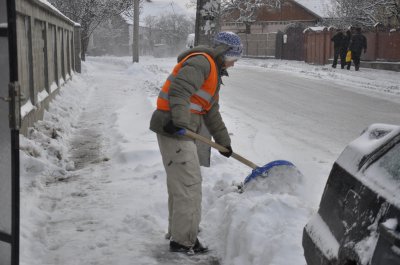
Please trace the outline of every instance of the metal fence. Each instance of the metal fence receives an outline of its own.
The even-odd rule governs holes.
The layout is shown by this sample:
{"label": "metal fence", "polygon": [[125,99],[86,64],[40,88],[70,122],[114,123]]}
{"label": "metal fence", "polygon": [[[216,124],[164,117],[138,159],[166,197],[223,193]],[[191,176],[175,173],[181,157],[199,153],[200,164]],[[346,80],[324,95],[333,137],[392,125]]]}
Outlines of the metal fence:
{"label": "metal fence", "polygon": [[241,39],[243,44],[243,55],[250,57],[259,57],[263,58],[268,57],[275,58],[276,38],[277,33],[255,34],[246,34],[238,33]]}

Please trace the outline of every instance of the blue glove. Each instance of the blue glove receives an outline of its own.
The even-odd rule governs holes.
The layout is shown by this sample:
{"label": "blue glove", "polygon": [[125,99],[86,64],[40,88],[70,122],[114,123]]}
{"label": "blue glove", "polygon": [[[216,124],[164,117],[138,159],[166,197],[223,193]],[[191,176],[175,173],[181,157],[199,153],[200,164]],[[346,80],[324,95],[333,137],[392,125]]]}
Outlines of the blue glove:
{"label": "blue glove", "polygon": [[163,128],[164,131],[169,134],[174,135],[185,135],[186,131],[184,128],[179,127],[175,126],[172,120],[170,120]]}

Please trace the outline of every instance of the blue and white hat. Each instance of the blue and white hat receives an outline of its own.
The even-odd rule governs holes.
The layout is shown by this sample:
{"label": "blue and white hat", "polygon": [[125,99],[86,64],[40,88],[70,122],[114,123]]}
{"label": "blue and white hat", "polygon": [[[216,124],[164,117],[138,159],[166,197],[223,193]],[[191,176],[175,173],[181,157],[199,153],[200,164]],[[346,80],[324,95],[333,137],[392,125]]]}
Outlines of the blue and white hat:
{"label": "blue and white hat", "polygon": [[236,33],[225,31],[227,32],[219,32],[214,38],[214,45],[216,46],[220,44],[224,44],[229,46],[230,48],[225,54],[225,60],[230,61],[239,60],[242,54],[242,46],[240,38]]}

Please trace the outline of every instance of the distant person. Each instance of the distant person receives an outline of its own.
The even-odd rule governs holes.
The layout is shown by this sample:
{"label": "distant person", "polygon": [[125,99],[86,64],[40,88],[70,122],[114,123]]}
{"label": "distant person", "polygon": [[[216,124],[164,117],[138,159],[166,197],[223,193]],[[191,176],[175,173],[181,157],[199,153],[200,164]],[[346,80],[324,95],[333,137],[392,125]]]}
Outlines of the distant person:
{"label": "distant person", "polygon": [[[359,71],[360,65],[360,59],[363,49],[365,54],[367,50],[367,40],[365,36],[361,33],[361,29],[362,28],[358,27],[355,29],[355,33],[351,38],[351,40],[349,46],[349,50],[351,51],[352,55],[352,60],[354,63],[356,72],[357,71]],[[351,65],[351,61],[347,66],[347,69],[350,70]]]}
{"label": "distant person", "polygon": [[240,38],[237,34],[230,32],[220,32],[214,37],[214,47],[197,46],[190,50],[187,50],[178,56],[178,63],[164,84],[157,100],[157,107],[152,116],[149,128],[157,134],[158,143],[167,177],[168,203],[169,216],[168,221],[169,225],[166,237],[170,240],[169,245],[171,252],[182,252],[192,255],[198,253],[206,252],[208,249],[201,244],[198,239],[199,225],[201,219],[202,179],[196,144],[193,140],[184,136],[186,128],[195,132],[199,132],[203,122],[216,142],[226,148],[227,152],[219,152],[224,156],[228,157],[232,156],[231,140],[219,110],[219,93],[223,76],[228,76],[227,69],[234,66],[235,62],[242,56],[242,46]]}
{"label": "distant person", "polygon": [[341,69],[344,69],[346,65],[350,64],[352,62],[348,63],[346,61],[346,57],[348,49],[349,51],[349,46],[351,38],[352,35],[350,30],[347,30],[343,40],[341,53],[340,57],[341,59]]}
{"label": "distant person", "polygon": [[332,67],[336,69],[338,58],[342,53],[343,48],[344,49],[343,45],[343,41],[345,37],[341,29],[337,29],[337,31],[335,35],[331,38],[331,40],[334,44],[334,57]]}

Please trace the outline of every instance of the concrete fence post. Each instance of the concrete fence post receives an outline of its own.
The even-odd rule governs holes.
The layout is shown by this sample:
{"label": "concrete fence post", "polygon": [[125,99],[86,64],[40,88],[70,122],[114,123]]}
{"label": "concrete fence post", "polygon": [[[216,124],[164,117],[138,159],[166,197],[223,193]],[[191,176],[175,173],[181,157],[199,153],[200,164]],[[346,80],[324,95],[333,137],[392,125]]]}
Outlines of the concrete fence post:
{"label": "concrete fence post", "polygon": [[28,16],[27,19],[29,21],[27,27],[28,25],[28,47],[27,47],[29,51],[28,54],[28,60],[30,71],[29,69],[30,79],[29,89],[30,97],[31,101],[33,105],[37,104],[37,89],[35,89],[35,84],[37,77],[34,73],[34,69],[33,44],[34,21],[34,19],[30,16]]}
{"label": "concrete fence post", "polygon": [[375,45],[374,56],[374,60],[378,60],[376,59],[379,58],[379,35],[380,33],[377,27],[375,27]]}
{"label": "concrete fence post", "polygon": [[51,85],[49,79],[49,69],[52,69],[50,68],[49,55],[49,37],[48,39],[49,32],[49,28],[48,23],[46,20],[44,23],[44,64],[44,68],[45,74],[44,72],[45,82],[45,87],[46,91],[50,94],[51,93],[50,88]]}
{"label": "concrete fence post", "polygon": [[74,49],[75,59],[74,57],[75,63],[75,70],[77,73],[81,73],[81,27],[76,25],[74,27]]}

